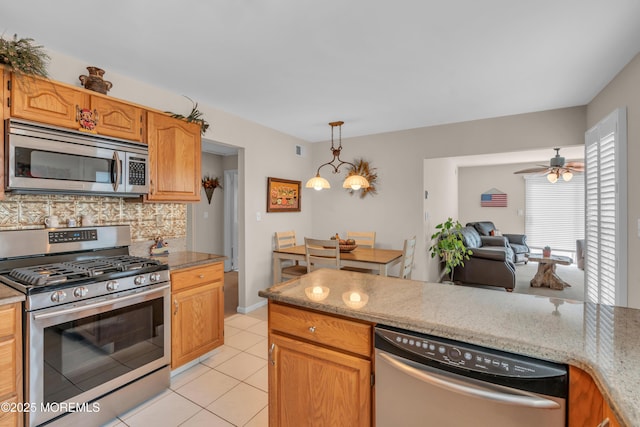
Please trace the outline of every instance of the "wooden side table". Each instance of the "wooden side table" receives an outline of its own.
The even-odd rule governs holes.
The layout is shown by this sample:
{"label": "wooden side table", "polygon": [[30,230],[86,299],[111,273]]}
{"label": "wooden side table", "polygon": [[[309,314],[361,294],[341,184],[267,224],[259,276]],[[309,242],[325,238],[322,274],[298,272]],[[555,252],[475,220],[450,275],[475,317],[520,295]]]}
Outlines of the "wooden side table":
{"label": "wooden side table", "polygon": [[543,257],[542,254],[531,254],[527,256],[529,261],[538,262],[538,268],[536,274],[530,282],[530,286],[535,287],[548,287],[551,289],[562,290],[566,287],[572,286],[566,282],[556,274],[556,264],[567,265],[572,264],[573,260],[569,257],[552,255],[549,257]]}

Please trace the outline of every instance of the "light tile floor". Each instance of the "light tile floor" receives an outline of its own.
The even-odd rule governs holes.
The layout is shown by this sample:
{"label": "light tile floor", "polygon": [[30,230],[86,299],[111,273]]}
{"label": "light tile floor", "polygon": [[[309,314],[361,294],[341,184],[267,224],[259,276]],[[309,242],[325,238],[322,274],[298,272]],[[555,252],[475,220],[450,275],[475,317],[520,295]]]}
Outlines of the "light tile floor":
{"label": "light tile floor", "polygon": [[268,427],[267,332],[267,307],[265,306],[246,315],[238,314],[225,318],[225,345],[216,350],[209,358],[172,377],[170,389],[131,410],[106,425],[110,427],[149,427],[199,426],[216,427],[245,426],[250,427]]}

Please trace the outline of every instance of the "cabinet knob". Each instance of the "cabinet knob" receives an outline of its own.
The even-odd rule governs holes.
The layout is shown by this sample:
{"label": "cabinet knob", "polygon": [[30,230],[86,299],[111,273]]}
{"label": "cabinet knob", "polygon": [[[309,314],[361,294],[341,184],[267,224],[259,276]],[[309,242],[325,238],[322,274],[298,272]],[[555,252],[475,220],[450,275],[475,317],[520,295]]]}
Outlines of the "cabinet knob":
{"label": "cabinet knob", "polygon": [[201,279],[202,279],[206,276],[204,274],[200,274],[198,277]]}
{"label": "cabinet knob", "polygon": [[177,299],[174,299],[174,313],[172,314],[177,315],[178,311],[179,304],[178,303]]}
{"label": "cabinet knob", "polygon": [[608,427],[610,426],[610,422],[609,418],[605,418],[601,423],[599,423],[597,427]]}
{"label": "cabinet knob", "polygon": [[316,329],[316,327],[314,326],[312,326],[307,329],[312,333],[314,333]]}

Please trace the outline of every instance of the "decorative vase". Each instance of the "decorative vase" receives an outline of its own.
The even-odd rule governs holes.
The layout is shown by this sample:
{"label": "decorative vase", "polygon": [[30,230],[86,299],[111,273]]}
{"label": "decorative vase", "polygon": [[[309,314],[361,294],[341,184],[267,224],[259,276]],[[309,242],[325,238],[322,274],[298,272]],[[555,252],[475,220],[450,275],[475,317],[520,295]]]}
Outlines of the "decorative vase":
{"label": "decorative vase", "polygon": [[205,188],[205,192],[208,200],[208,203],[211,204],[211,199],[215,189],[214,187],[208,187],[210,188]]}
{"label": "decorative vase", "polygon": [[85,88],[94,91],[105,94],[112,88],[112,83],[108,81],[103,80],[103,76],[105,71],[97,67],[91,66],[86,67],[89,72],[89,75],[80,75],[79,79]]}

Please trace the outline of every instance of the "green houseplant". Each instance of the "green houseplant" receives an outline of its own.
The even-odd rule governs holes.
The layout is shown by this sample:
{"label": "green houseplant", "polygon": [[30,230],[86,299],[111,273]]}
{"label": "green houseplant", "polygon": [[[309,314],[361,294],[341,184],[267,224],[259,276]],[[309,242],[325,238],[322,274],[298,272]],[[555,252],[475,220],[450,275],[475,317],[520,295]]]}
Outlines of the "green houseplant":
{"label": "green houseplant", "polygon": [[444,262],[444,269],[440,277],[440,282],[447,274],[452,281],[455,267],[459,265],[464,266],[464,260],[468,260],[472,252],[465,246],[463,237],[460,232],[462,225],[456,220],[449,218],[446,221],[435,226],[436,232],[432,234],[431,239],[434,243],[430,248],[431,258],[439,257]]}

